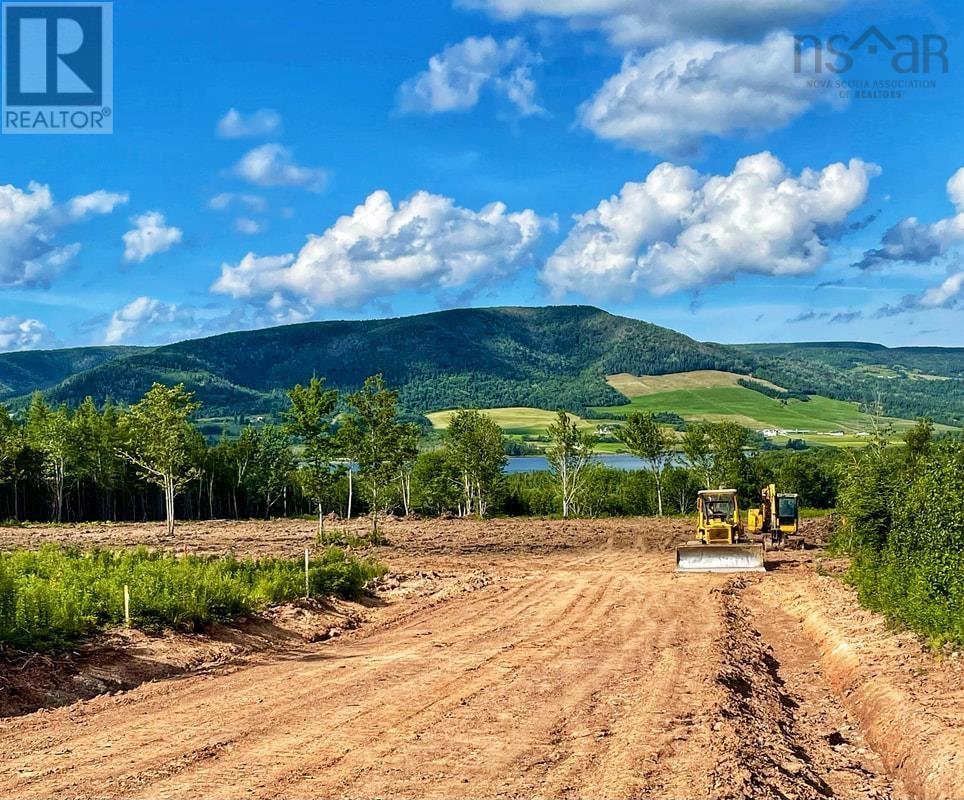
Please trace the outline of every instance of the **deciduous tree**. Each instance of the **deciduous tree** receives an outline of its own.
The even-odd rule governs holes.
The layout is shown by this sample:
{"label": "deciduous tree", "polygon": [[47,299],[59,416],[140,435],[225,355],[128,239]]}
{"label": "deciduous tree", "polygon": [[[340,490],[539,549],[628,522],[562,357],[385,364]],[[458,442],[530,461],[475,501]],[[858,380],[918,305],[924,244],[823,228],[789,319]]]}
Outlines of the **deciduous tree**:
{"label": "deciduous tree", "polygon": [[174,504],[176,496],[193,477],[194,471],[191,462],[192,427],[189,423],[190,416],[200,408],[200,403],[195,402],[193,393],[186,391],[182,383],[170,388],[156,382],[142,399],[121,418],[122,444],[118,449],[118,454],[133,464],[143,477],[161,487],[165,497],[165,512],[168,535],[174,535],[175,515]]}
{"label": "deciduous tree", "polygon": [[549,470],[561,485],[562,518],[568,518],[573,507],[586,472],[590,468],[597,437],[589,431],[581,431],[572,417],[563,410],[559,410],[556,423],[550,425],[547,431],[550,441],[550,445],[546,452]]}
{"label": "deciduous tree", "polygon": [[502,430],[490,416],[473,409],[464,409],[455,413],[448,422],[446,449],[450,460],[459,472],[462,495],[460,506],[463,515],[477,513],[480,518],[486,515],[491,494],[501,478],[503,469],[507,461],[504,448]]}
{"label": "deciduous tree", "polygon": [[373,540],[378,538],[378,514],[385,506],[392,485],[397,479],[402,464],[400,445],[404,427],[397,422],[397,392],[387,389],[382,376],[378,375],[367,378],[362,389],[348,396],[347,400],[351,413],[345,425],[345,437],[358,467],[359,477],[371,503]]}
{"label": "deciduous tree", "polygon": [[747,444],[747,429],[735,422],[724,421],[711,424],[708,429],[713,461],[711,475],[716,488],[734,488],[739,486],[745,471],[745,458],[744,449]]}
{"label": "deciduous tree", "polygon": [[701,422],[688,424],[682,440],[682,450],[689,464],[699,475],[704,489],[711,489],[713,460],[707,424]]}
{"label": "deciduous tree", "polygon": [[617,436],[631,452],[647,462],[655,480],[658,516],[663,516],[663,474],[672,457],[673,452],[670,439],[650,413],[633,412],[629,414],[624,425],[618,429]]}
{"label": "deciduous tree", "polygon": [[319,535],[324,531],[324,506],[341,471],[334,463],[338,453],[334,429],[334,417],[338,399],[338,390],[325,388],[323,380],[313,377],[306,386],[298,384],[288,392],[290,407],[283,412],[286,432],[302,441],[303,448],[297,473],[299,484],[304,494],[314,502],[318,510]]}

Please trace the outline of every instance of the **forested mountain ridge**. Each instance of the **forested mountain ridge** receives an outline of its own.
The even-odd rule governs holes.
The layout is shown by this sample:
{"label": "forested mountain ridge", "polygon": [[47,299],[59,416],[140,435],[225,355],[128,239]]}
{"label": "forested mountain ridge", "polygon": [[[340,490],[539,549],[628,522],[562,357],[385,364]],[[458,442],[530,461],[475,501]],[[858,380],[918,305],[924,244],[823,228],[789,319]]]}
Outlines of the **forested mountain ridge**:
{"label": "forested mountain ridge", "polygon": [[37,390],[46,390],[76,374],[92,369],[105,363],[143,351],[146,348],[113,346],[98,347],[83,347],[53,350],[8,352],[0,354],[0,401]]}
{"label": "forested mountain ridge", "polygon": [[[470,405],[482,407],[517,405],[582,408],[623,402],[623,397],[605,383],[604,376],[616,372],[661,373],[701,369],[749,370],[750,362],[743,354],[721,345],[701,343],[668,329],[583,306],[568,307],[460,309],[385,320],[315,322],[219,335],[140,351],[75,372],[56,384],[22,388],[21,394],[40,387],[51,402],[79,403],[88,394],[100,402],[107,398],[124,403],[138,399],[153,382],[184,382],[213,414],[259,413],[280,407],[285,389],[316,374],[337,388],[356,390],[368,375],[381,372],[389,385],[399,388],[402,407],[415,412]],[[43,353],[11,354],[45,359]]]}
{"label": "forested mountain ridge", "polygon": [[879,397],[888,415],[912,419],[925,415],[945,424],[964,425],[964,347],[908,347],[888,348],[878,344],[854,342],[812,342],[800,343],[742,345],[738,348],[754,361],[757,375],[798,391],[826,396],[835,399],[872,403]]}
{"label": "forested mountain ridge", "polygon": [[356,390],[367,376],[381,371],[388,385],[399,389],[402,408],[415,413],[465,406],[486,407],[527,406],[553,410],[562,406],[574,411],[626,402],[605,380],[606,374],[660,374],[698,370],[722,370],[755,375],[791,390],[862,402],[871,402],[880,391],[888,414],[912,418],[923,414],[956,425],[964,411],[964,348],[894,348],[854,342],[725,346],[700,342],[672,330],[586,306],[459,309],[391,319],[316,322],[225,334],[153,348],[85,348],[0,354],[0,399],[16,407],[37,388],[53,403],[79,404],[89,394],[99,403],[108,398],[121,403],[136,401],[156,381],[169,384],[184,382],[204,404],[205,415],[246,415],[275,411],[284,404],[284,390],[317,374],[341,390]]}

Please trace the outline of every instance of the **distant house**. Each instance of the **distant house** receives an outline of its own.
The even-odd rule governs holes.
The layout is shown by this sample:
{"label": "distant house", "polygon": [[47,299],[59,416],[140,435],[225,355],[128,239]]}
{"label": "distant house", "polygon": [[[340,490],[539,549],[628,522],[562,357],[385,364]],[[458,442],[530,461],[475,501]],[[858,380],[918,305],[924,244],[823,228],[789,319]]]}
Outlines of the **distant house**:
{"label": "distant house", "polygon": [[772,438],[780,435],[780,431],[776,429],[769,428],[764,430],[760,431],[763,436],[767,438]]}

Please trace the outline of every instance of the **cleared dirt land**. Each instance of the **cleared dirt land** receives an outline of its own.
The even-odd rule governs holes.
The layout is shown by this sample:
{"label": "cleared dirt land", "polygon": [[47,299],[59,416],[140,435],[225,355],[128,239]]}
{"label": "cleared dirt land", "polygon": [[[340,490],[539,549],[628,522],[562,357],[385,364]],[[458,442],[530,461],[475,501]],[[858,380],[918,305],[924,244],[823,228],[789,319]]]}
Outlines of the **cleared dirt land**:
{"label": "cleared dirt land", "polygon": [[[363,624],[326,641],[310,643],[303,637],[231,662],[58,708],[10,717],[0,722],[0,797],[20,798],[357,797],[854,798],[953,797],[964,784],[964,673],[955,657],[936,659],[911,637],[890,632],[832,577],[818,575],[812,553],[787,553],[762,576],[673,575],[671,545],[689,534],[686,521],[396,521],[384,529],[391,544],[376,551],[394,570],[368,606],[356,610]],[[313,536],[311,522],[187,524],[173,543],[155,526],[99,526],[5,531],[6,546],[64,539],[85,544],[144,543],[210,552],[297,553]]]}

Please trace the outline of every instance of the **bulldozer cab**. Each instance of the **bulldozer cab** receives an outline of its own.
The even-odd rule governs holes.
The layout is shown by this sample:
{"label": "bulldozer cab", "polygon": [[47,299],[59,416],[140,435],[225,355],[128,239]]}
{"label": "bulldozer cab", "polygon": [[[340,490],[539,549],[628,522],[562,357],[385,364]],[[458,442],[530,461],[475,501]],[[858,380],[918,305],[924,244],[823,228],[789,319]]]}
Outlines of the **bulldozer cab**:
{"label": "bulldozer cab", "polygon": [[736,490],[699,491],[697,502],[697,506],[699,518],[698,528],[702,531],[712,525],[725,525],[731,527],[740,526],[740,513]]}
{"label": "bulldozer cab", "polygon": [[713,496],[709,496],[704,500],[705,514],[706,519],[723,521],[731,519],[734,514],[734,510],[736,506],[735,497],[725,496],[721,497]]}
{"label": "bulldozer cab", "polygon": [[792,527],[795,531],[799,513],[798,506],[798,496],[795,494],[779,494],[777,497],[776,512],[777,522],[781,529]]}

